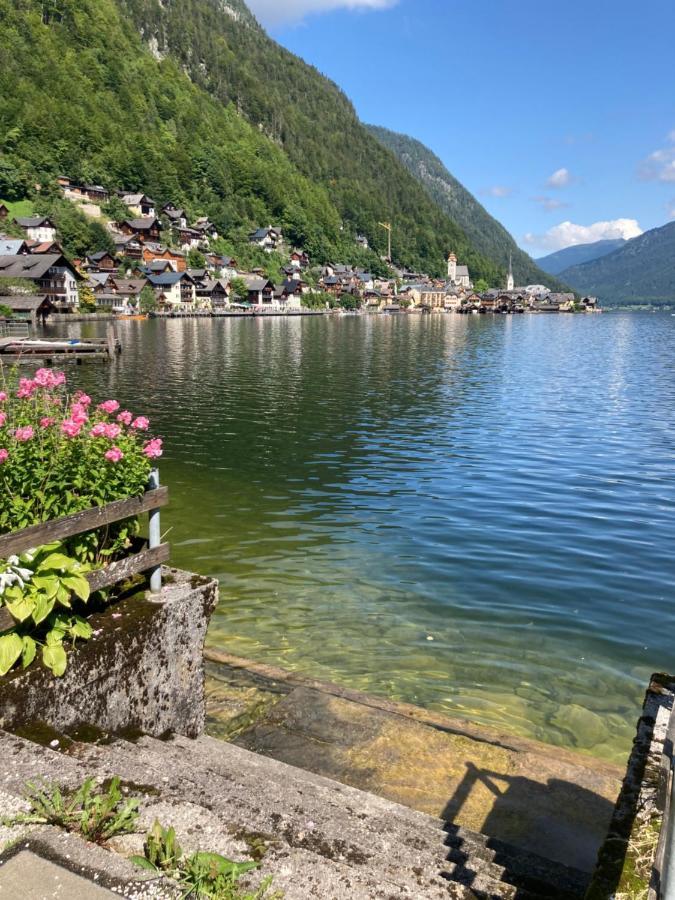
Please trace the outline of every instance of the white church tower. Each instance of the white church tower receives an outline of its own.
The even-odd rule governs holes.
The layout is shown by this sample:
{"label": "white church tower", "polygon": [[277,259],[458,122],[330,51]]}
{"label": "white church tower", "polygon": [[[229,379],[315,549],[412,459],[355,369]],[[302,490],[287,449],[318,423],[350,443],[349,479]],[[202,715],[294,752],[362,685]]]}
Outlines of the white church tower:
{"label": "white church tower", "polygon": [[507,278],[507,291],[514,291],[514,280],[512,268],[512,255],[510,252],[509,259],[509,270]]}
{"label": "white church tower", "polygon": [[457,258],[455,254],[451,252],[448,256],[448,278],[452,283],[456,283],[457,271]]}

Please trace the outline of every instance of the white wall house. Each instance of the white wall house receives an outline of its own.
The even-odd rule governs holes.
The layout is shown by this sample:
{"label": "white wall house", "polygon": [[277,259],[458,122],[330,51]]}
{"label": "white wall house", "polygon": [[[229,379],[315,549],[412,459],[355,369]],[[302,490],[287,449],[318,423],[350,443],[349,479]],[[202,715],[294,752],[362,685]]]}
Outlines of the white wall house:
{"label": "white wall house", "polygon": [[20,217],[15,219],[15,223],[23,229],[29,239],[41,242],[39,243],[51,242],[56,239],[56,228],[49,218],[41,216],[34,216],[32,217]]}

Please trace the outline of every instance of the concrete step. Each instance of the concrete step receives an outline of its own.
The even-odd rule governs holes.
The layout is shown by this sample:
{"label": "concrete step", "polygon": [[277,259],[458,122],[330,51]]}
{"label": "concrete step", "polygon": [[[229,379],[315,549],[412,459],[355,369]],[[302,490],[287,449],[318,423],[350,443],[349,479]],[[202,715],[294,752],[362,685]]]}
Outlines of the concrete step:
{"label": "concrete step", "polygon": [[[151,772],[166,783],[165,794],[209,806],[238,828],[245,826],[259,832],[281,836],[290,847],[320,850],[330,856],[345,859],[352,867],[365,866],[382,880],[407,884],[412,875],[425,881],[428,891],[439,887],[439,876],[446,884],[462,885],[485,897],[548,897],[565,899],[584,895],[586,875],[509,847],[463,828],[445,828],[440,820],[384,799],[205,736],[195,741],[178,737],[164,743],[145,736],[132,746],[118,741],[110,748],[78,748],[99,766],[112,751],[117,767],[135,781]],[[165,773],[169,768],[173,774],[169,784]]]}
{"label": "concrete step", "polygon": [[[74,785],[90,774],[109,777],[115,774],[146,793],[142,825],[149,828],[156,815],[165,824],[175,824],[179,833],[196,831],[197,846],[240,858],[248,857],[252,840],[268,847],[262,863],[263,872],[274,876],[274,884],[290,900],[395,897],[517,900],[569,900],[583,896],[586,875],[512,848],[465,829],[446,826],[438,819],[376,796],[211,738],[158,740],[145,736],[134,742],[117,738],[109,743],[87,743],[60,738],[57,748],[36,746],[23,739],[0,733],[0,753],[12,764],[2,773],[4,789],[15,794],[36,774]],[[131,844],[122,851],[138,852]]]}

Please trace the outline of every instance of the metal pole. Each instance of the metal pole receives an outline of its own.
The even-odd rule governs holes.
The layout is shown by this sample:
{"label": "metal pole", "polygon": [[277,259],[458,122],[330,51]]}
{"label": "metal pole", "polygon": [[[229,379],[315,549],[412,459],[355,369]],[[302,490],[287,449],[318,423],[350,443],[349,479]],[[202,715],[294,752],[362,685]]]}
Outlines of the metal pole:
{"label": "metal pole", "polygon": [[[160,508],[149,511],[149,549],[153,549],[160,546],[161,540],[160,515]],[[161,593],[162,585],[161,566],[157,566],[150,571],[150,589],[153,594]],[[150,474],[149,483],[150,491],[159,488],[159,473],[158,469],[153,469]]]}

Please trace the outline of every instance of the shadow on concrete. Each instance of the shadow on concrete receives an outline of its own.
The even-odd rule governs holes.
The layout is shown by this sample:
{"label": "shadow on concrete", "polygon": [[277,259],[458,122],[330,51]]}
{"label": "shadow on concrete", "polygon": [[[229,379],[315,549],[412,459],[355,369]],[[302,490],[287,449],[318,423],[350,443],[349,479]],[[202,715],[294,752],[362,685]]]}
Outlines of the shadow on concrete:
{"label": "shadow on concrete", "polygon": [[[542,783],[520,776],[512,776],[481,768],[467,761],[465,775],[443,811],[448,851],[447,859],[454,864],[454,872],[447,878],[471,887],[480,898],[479,878],[482,870],[491,864],[503,869],[502,880],[517,887],[517,896],[556,898],[577,898],[585,895],[596,860],[599,846],[598,823],[610,821],[613,804],[596,793],[569,782],[557,779]],[[488,790],[494,798],[493,804],[479,831],[485,838],[481,847],[476,847],[476,835],[454,824],[475,789]]]}

